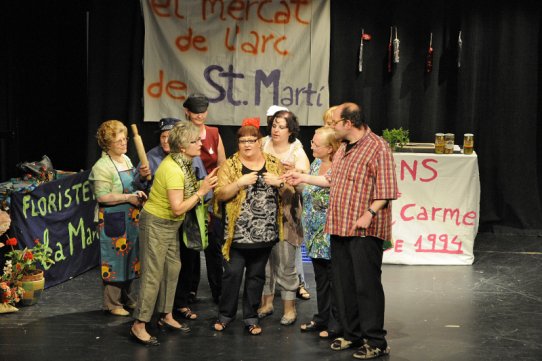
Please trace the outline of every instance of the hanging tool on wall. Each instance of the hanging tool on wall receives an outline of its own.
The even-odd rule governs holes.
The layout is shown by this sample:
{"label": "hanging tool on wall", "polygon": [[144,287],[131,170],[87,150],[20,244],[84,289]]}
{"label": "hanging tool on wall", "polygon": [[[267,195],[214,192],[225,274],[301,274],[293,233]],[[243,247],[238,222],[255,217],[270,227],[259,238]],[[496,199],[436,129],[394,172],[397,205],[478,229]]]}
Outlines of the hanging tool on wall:
{"label": "hanging tool on wall", "polygon": [[399,48],[400,41],[398,38],[398,34],[397,27],[395,27],[395,38],[393,41],[393,63],[398,64],[399,62],[399,57],[400,59]]}
{"label": "hanging tool on wall", "polygon": [[461,60],[462,50],[463,44],[461,36],[461,29],[459,32],[458,41],[458,45],[457,43],[458,48],[457,59],[457,67],[460,68],[461,66]]}
{"label": "hanging tool on wall", "polygon": [[361,73],[363,70],[363,53],[364,41],[368,41],[371,40],[371,35],[365,33],[363,27],[362,29],[362,33],[360,43],[359,57],[358,66],[358,71]]}
{"label": "hanging tool on wall", "polygon": [[393,27],[390,27],[390,34],[388,46],[388,58],[387,67],[388,73],[391,73],[392,71],[392,43],[393,31]]}
{"label": "hanging tool on wall", "polygon": [[430,34],[430,39],[428,51],[426,58],[425,67],[425,71],[428,73],[432,72],[433,64],[433,56],[434,51],[432,47],[432,31]]}
{"label": "hanging tool on wall", "polygon": [[363,51],[364,41],[363,37],[364,33],[364,29],[362,27],[362,34],[360,44],[359,56],[358,65],[358,71],[361,73],[363,69]]}

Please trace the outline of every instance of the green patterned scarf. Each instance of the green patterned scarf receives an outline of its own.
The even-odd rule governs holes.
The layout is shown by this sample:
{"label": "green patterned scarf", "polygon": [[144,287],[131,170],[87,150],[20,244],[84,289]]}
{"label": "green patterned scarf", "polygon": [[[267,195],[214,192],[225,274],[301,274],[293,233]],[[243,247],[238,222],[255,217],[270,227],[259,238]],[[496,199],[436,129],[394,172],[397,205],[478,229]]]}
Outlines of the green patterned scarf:
{"label": "green patterned scarf", "polygon": [[171,158],[178,164],[181,169],[183,173],[185,178],[184,191],[184,198],[185,200],[194,195],[199,188],[199,183],[196,177],[192,167],[192,160],[188,158],[181,153],[170,153]]}

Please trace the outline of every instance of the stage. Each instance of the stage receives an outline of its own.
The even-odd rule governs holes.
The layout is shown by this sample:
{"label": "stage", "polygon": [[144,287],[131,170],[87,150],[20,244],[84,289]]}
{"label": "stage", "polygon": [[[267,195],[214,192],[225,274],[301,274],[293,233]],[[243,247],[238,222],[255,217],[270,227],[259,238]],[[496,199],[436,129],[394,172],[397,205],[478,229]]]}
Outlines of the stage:
{"label": "stage", "polygon": [[[386,326],[391,355],[380,359],[421,361],[432,360],[539,360],[542,352],[542,276],[542,238],[534,236],[514,236],[479,234],[474,245],[475,260],[473,266],[417,266],[383,265],[383,282],[386,294]],[[275,300],[275,313],[261,322],[264,333],[260,336],[250,336],[244,331],[241,321],[237,320],[221,333],[213,331],[210,326],[216,315],[216,306],[213,304],[204,273],[200,286],[199,301],[191,306],[200,318],[188,322],[193,332],[186,334],[159,331],[153,324],[150,330],[161,342],[161,346],[148,348],[132,342],[127,333],[132,319],[112,316],[101,311],[102,297],[98,268],[57,286],[47,289],[37,305],[19,309],[17,313],[0,315],[0,361],[44,360],[269,360],[352,360],[353,350],[331,351],[328,341],[318,339],[316,334],[299,332],[300,323],[309,321],[316,308],[315,289],[312,264],[305,263],[305,272],[308,279],[312,298],[307,301],[298,301],[298,321],[292,326],[280,326],[281,307],[279,300]]]}

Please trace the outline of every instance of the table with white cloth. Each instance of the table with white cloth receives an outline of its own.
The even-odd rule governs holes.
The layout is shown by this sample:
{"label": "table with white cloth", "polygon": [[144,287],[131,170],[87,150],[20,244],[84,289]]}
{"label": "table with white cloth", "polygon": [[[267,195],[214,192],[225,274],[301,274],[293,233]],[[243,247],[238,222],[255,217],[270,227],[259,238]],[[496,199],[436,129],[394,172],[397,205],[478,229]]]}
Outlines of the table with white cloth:
{"label": "table with white cloth", "polygon": [[406,153],[395,152],[394,156],[400,197],[392,203],[393,211],[393,248],[385,251],[383,262],[390,264],[425,265],[470,265],[474,262],[473,248],[478,229],[480,204],[480,184],[477,155],[418,153]]}

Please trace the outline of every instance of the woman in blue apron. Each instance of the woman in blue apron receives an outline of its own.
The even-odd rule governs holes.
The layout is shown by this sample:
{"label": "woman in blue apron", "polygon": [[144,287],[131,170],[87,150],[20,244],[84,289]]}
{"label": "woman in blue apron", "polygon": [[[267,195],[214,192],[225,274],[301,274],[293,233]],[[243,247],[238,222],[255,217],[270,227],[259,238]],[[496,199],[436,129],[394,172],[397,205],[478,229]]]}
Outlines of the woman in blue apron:
{"label": "woman in blue apron", "polygon": [[127,150],[127,128],[120,122],[116,120],[110,120],[101,124],[97,133],[98,143],[103,150],[101,158],[96,162],[89,177],[91,182],[94,195],[100,205],[98,226],[101,251],[101,273],[104,286],[104,309],[114,315],[119,316],[128,316],[129,312],[125,308],[134,309],[136,302],[133,295],[133,280],[139,277],[140,272],[138,232],[139,211],[141,204],[141,200],[146,198],[144,192],[135,190],[133,183],[136,172],[130,160],[125,154]]}

